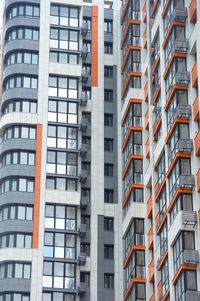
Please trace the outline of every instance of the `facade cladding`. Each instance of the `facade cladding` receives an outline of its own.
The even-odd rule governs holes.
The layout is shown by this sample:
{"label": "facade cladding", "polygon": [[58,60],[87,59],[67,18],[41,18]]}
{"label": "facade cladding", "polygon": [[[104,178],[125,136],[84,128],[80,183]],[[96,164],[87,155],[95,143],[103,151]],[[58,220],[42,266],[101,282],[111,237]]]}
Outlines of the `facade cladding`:
{"label": "facade cladding", "polygon": [[4,16],[0,25],[1,86],[0,157],[1,166],[0,179],[0,301],[148,301],[200,301],[200,271],[199,266],[200,236],[199,232],[200,218],[199,196],[200,188],[200,108],[198,96],[198,63],[200,59],[199,30],[200,3],[196,0],[127,0],[89,1],[75,0],[5,0]]}

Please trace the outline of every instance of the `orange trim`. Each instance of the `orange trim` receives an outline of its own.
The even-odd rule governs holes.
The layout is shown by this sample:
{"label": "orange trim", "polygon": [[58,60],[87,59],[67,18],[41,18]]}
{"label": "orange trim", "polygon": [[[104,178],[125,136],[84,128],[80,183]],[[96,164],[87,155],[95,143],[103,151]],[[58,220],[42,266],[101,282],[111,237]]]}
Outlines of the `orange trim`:
{"label": "orange trim", "polygon": [[191,271],[195,271],[197,270],[197,266],[196,265],[192,265],[182,264],[177,271],[175,275],[172,280],[173,285],[175,285],[183,271],[187,270]]}
{"label": "orange trim", "polygon": [[122,94],[122,99],[123,99],[127,91],[129,84],[130,81],[133,76],[137,77],[141,77],[142,75],[142,73],[140,72],[129,72],[127,75],[123,89]]}
{"label": "orange trim", "polygon": [[129,56],[131,51],[134,50],[140,50],[143,48],[140,46],[129,46],[127,49],[127,50],[123,58],[123,62],[124,62],[121,68],[122,73],[123,73],[125,68],[128,61]]}
{"label": "orange trim", "polygon": [[158,265],[157,268],[159,270],[162,268],[165,262],[168,257],[168,249],[167,249],[164,254],[160,260]]}
{"label": "orange trim", "polygon": [[197,19],[197,1],[195,0],[191,0],[191,2],[189,6],[189,19],[190,23],[196,23]]}
{"label": "orange trim", "polygon": [[168,209],[167,207],[167,212],[170,213],[174,206],[174,205],[176,202],[178,198],[181,194],[192,194],[192,189],[188,188],[178,188],[175,193],[172,199],[169,204]]}
{"label": "orange trim", "polygon": [[130,0],[127,0],[122,12],[121,17],[121,25],[123,22],[126,14],[127,8],[128,10]]}
{"label": "orange trim", "polygon": [[195,154],[196,156],[200,156],[200,128],[194,139],[195,149]]}
{"label": "orange trim", "polygon": [[167,0],[164,5],[163,11],[161,15],[162,15],[162,18],[164,18],[167,12],[167,10],[171,0]]}
{"label": "orange trim", "polygon": [[130,283],[129,284],[129,285],[127,289],[124,293],[124,300],[127,300],[130,295],[135,283],[146,283],[146,279],[144,278],[132,278]]}
{"label": "orange trim", "polygon": [[192,87],[197,87],[198,85],[198,72],[197,63],[195,63],[192,69]]}
{"label": "orange trim", "polygon": [[126,146],[127,146],[129,139],[131,135],[131,132],[134,131],[141,131],[144,129],[141,127],[135,127],[133,126],[128,129],[128,133],[127,134],[124,142],[122,146],[122,152],[124,152]]}
{"label": "orange trim", "polygon": [[133,245],[131,248],[131,249],[124,260],[123,266],[123,270],[124,269],[127,267],[130,260],[132,256],[135,251],[145,251],[145,246],[143,246]]}
{"label": "orange trim", "polygon": [[146,158],[149,159],[150,157],[150,138],[148,137],[145,143],[145,150]]}
{"label": "orange trim", "polygon": [[173,124],[172,124],[170,129],[165,140],[166,144],[169,142],[170,138],[172,135],[177,124],[189,124],[189,119],[187,118],[176,118],[173,122]]}
{"label": "orange trim", "polygon": [[153,293],[149,300],[150,301],[156,301],[155,293]]}
{"label": "orange trim", "polygon": [[147,245],[148,250],[153,250],[153,238],[154,236],[153,225],[152,225],[148,233],[148,247]]}
{"label": "orange trim", "polygon": [[163,76],[164,80],[165,78],[165,81],[168,75],[172,65],[176,57],[177,58],[187,58],[187,53],[175,52],[173,52],[171,56],[170,60],[169,60],[164,73]]}
{"label": "orange trim", "polygon": [[188,86],[183,85],[175,84],[172,89],[171,92],[168,97],[166,103],[164,107],[165,111],[167,111],[170,105],[172,99],[174,95],[177,90],[184,90],[184,91],[188,90]]}
{"label": "orange trim", "polygon": [[158,6],[158,4],[159,0],[155,0],[151,9],[151,16],[152,18]]}
{"label": "orange trim", "polygon": [[152,74],[154,74],[160,62],[160,56],[159,54],[153,65],[152,70]]}
{"label": "orange trim", "polygon": [[144,189],[144,184],[131,184],[129,187],[129,188],[123,200],[122,205],[123,210],[126,206],[128,202],[131,195],[132,190],[135,189]]}
{"label": "orange trim", "polygon": [[127,164],[126,163],[125,167],[122,173],[122,179],[124,179],[129,169],[130,165],[132,161],[132,160],[137,159],[143,160],[144,156],[143,158],[143,155],[136,154],[132,154],[131,156],[130,154]]}
{"label": "orange trim", "polygon": [[123,35],[121,44],[121,48],[123,48],[126,40],[127,36],[130,26],[135,24],[138,25],[136,24],[141,24],[141,20],[129,20],[124,30],[123,31]]}
{"label": "orange trim", "polygon": [[200,192],[200,169],[198,169],[198,172],[196,174],[196,180],[197,186],[196,184],[197,188],[196,186],[197,189],[197,192]]}
{"label": "orange trim", "polygon": [[143,44],[144,48],[147,48],[147,28],[146,28],[143,34]]}
{"label": "orange trim", "polygon": [[157,135],[162,123],[162,117],[159,118],[159,119],[155,121],[153,125],[153,129],[154,141],[157,141]]}
{"label": "orange trim", "polygon": [[169,287],[162,298],[162,301],[166,301],[170,295],[170,289]]}
{"label": "orange trim", "polygon": [[92,62],[91,79],[91,83],[93,87],[97,87],[98,85],[98,7],[97,5],[93,5],[92,8],[92,52],[91,54],[92,58]]}
{"label": "orange trim", "polygon": [[144,89],[144,101],[147,102],[148,102],[148,80],[145,84]]}
{"label": "orange trim", "polygon": [[197,96],[194,101],[193,104],[193,117],[194,121],[199,121],[199,101],[198,96]]}
{"label": "orange trim", "polygon": [[149,110],[147,110],[145,114],[145,129],[148,130],[149,128]]}
{"label": "orange trim", "polygon": [[167,219],[167,214],[168,212],[166,211],[161,221],[160,219],[160,215],[159,211],[155,219],[156,221],[157,230],[157,234],[159,234],[163,227]]}
{"label": "orange trim", "polygon": [[149,277],[149,281],[150,283],[154,283],[154,259],[153,257],[149,265],[148,266]]}
{"label": "orange trim", "polygon": [[178,26],[185,26],[185,22],[177,21],[172,21],[165,36],[165,37],[164,41],[162,45],[163,49],[165,49],[170,36],[173,29],[173,27]]}
{"label": "orange trim", "polygon": [[37,249],[39,246],[39,233],[40,213],[40,205],[41,179],[41,172],[42,152],[42,124],[37,124],[36,131],[36,152],[35,171],[35,178],[34,197],[34,205],[33,224],[33,237],[32,248]]}
{"label": "orange trim", "polygon": [[166,174],[166,177],[169,178],[174,168],[176,163],[179,158],[183,158],[186,159],[191,158],[191,154],[189,153],[187,153],[177,152],[172,160],[170,165]]}
{"label": "orange trim", "polygon": [[129,99],[129,101],[123,116],[122,119],[122,126],[125,122],[127,117],[132,104],[135,103],[142,103],[142,100],[140,99]]}
{"label": "orange trim", "polygon": [[157,201],[165,186],[166,182],[166,176],[165,178],[159,186],[157,181],[157,183],[156,183],[154,187],[155,191],[155,201]]}
{"label": "orange trim", "polygon": [[148,218],[152,218],[152,197],[151,194],[147,202],[147,216]]}

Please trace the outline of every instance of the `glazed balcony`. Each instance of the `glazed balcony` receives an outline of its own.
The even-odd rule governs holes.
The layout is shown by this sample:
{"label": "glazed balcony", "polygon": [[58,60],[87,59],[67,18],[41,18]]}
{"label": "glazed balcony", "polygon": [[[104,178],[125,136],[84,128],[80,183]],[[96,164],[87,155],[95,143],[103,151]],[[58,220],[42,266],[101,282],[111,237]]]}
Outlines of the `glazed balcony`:
{"label": "glazed balcony", "polygon": [[147,48],[147,28],[146,28],[143,34],[143,44],[144,48]]}
{"label": "glazed balcony", "polygon": [[145,114],[145,129],[148,130],[149,128],[149,110],[147,110],[147,112]]}
{"label": "glazed balcony", "polygon": [[189,8],[189,19],[190,23],[196,23],[197,19],[197,0],[191,0]]}

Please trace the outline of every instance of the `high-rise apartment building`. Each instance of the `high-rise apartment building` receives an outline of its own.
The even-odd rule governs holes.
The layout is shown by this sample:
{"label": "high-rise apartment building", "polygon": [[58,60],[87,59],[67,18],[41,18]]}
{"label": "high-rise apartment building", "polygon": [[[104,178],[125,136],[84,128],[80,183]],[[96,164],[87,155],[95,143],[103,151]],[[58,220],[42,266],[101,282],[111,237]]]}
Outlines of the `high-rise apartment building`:
{"label": "high-rise apartment building", "polygon": [[122,49],[122,118],[123,132],[122,136],[123,168],[122,174],[123,186],[123,195],[122,199],[123,215],[124,260],[123,264],[124,272],[124,301],[145,300],[180,301],[200,300],[200,277],[199,262],[200,240],[199,223],[200,193],[200,135],[198,86],[199,82],[200,43],[199,34],[200,29],[199,16],[200,2],[195,0],[139,1],[123,1],[121,17],[122,29],[121,45]]}
{"label": "high-rise apartment building", "polygon": [[0,224],[0,301],[35,301],[116,300],[121,301],[123,288],[122,259],[122,242],[120,233],[122,220],[119,198],[118,171],[119,154],[117,146],[119,142],[118,138],[120,91],[120,27],[118,27],[120,15],[120,1],[92,1],[84,2],[80,0],[6,0],[3,23],[1,117],[0,130],[1,147],[0,152],[1,167]]}
{"label": "high-rise apartment building", "polygon": [[198,93],[200,52],[200,2],[196,0],[84,0],[5,0],[4,12],[0,19],[0,48],[1,66],[0,173],[0,301],[200,301],[200,194],[200,106]]}

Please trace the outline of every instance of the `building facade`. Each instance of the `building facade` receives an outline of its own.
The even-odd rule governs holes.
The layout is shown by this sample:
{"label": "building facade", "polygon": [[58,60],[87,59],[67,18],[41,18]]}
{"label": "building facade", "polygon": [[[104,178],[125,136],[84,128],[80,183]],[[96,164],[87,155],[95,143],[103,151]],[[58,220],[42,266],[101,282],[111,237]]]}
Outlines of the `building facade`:
{"label": "building facade", "polygon": [[118,106],[120,98],[120,38],[120,29],[113,31],[119,23],[120,13],[120,1],[91,1],[87,2],[67,0],[6,0],[2,28],[2,80],[0,133],[1,145],[0,153],[1,161],[0,230],[0,300],[31,301],[121,300],[123,289],[122,260],[122,243],[120,232],[122,227],[121,208],[119,201],[120,189],[118,183],[118,164],[121,155],[117,147],[119,139],[118,132],[120,113]]}
{"label": "building facade", "polygon": [[123,184],[122,188],[123,226],[124,251],[123,255],[124,281],[124,300],[171,300],[179,301],[200,300],[199,248],[200,244],[199,223],[199,178],[200,173],[199,148],[199,97],[198,93],[200,48],[199,39],[199,1],[175,0],[167,1],[155,1],[122,1],[121,23],[122,27],[121,45],[122,49],[122,139],[123,165],[122,178]]}

